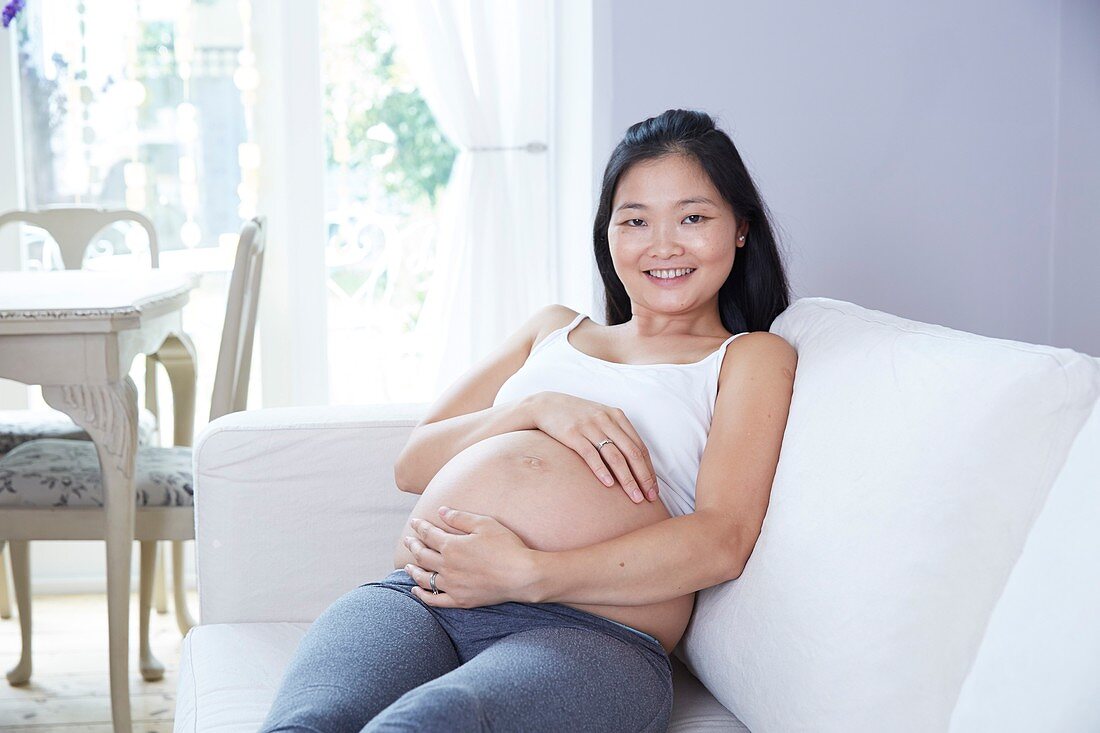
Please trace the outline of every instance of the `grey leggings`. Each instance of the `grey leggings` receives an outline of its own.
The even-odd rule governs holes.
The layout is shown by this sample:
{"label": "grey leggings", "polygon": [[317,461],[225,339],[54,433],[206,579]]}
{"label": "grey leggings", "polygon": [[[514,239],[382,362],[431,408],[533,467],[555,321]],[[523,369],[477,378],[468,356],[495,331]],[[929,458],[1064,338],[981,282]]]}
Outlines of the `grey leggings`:
{"label": "grey leggings", "polygon": [[310,627],[285,673],[262,731],[307,731],[313,733],[345,731],[457,731],[591,731],[603,733],[665,731],[672,705],[672,676],[668,657],[655,638],[625,625],[560,604],[505,603],[469,609],[447,609],[428,606],[410,594],[414,581],[401,569],[379,582],[365,584],[337,599]]}

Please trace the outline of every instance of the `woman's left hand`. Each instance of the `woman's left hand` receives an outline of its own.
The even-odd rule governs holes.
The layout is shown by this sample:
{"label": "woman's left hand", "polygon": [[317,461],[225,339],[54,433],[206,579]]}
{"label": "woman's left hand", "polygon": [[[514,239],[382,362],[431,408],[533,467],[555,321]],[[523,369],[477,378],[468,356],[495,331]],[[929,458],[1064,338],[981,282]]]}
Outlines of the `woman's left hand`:
{"label": "woman's left hand", "polygon": [[[422,519],[413,519],[411,524],[416,534],[403,540],[417,562],[404,567],[417,584],[412,593],[425,604],[438,607],[470,608],[512,601],[532,601],[536,579],[536,551],[529,549],[518,536],[493,517],[440,507],[439,514],[444,528]],[[438,571],[436,578],[437,595],[431,592],[430,577],[433,571]]]}

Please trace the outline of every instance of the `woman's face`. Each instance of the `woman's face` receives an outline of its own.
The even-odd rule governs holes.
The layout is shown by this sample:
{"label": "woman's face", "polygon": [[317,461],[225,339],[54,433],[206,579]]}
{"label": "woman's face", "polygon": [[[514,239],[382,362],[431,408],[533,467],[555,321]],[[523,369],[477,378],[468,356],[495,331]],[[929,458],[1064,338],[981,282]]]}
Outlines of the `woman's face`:
{"label": "woman's face", "polygon": [[[635,315],[646,312],[669,314],[716,308],[717,294],[732,269],[736,250],[744,242],[737,240],[747,226],[740,231],[732,208],[722,197],[694,158],[681,155],[670,155],[633,164],[620,178],[613,198],[607,234],[614,268],[632,301],[632,310]],[[692,273],[673,279],[660,279],[646,271],[691,268]]]}

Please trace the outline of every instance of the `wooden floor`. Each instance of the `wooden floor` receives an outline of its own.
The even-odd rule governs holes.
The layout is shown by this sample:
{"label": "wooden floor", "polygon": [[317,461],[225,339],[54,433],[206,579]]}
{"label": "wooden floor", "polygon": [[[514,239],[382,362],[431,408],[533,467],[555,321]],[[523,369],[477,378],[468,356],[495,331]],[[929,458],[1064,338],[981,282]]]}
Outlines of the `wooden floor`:
{"label": "wooden floor", "polygon": [[[34,669],[30,682],[23,687],[13,687],[0,677],[0,733],[28,732],[105,733],[111,731],[109,690],[106,599],[104,595],[44,596],[34,598]],[[133,730],[137,733],[170,733],[174,714],[179,653],[182,638],[176,625],[169,595],[169,614],[152,613],[151,642],[154,653],[166,668],[164,679],[157,682],[144,682],[137,669],[137,594],[132,597],[130,614],[131,630],[130,682]],[[0,672],[9,669],[17,662],[20,648],[18,618],[13,609],[13,618],[0,620]],[[197,595],[192,591],[189,603],[192,614],[197,616]]]}

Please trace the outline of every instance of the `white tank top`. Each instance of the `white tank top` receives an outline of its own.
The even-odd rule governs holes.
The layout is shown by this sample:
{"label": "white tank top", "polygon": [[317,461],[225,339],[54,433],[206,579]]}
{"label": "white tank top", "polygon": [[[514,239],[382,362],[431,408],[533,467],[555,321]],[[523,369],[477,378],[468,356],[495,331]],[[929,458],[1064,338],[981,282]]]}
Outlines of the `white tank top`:
{"label": "white tank top", "polygon": [[649,450],[659,485],[659,495],[672,517],[694,512],[696,481],[713,414],[723,356],[729,343],[746,331],[729,337],[717,350],[703,360],[687,364],[624,364],[603,360],[581,352],[568,341],[568,333],[588,316],[580,314],[568,325],[552,332],[535,346],[523,366],[502,385],[493,404],[517,400],[540,391],[561,392],[622,409]]}

